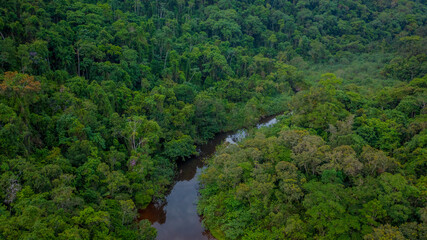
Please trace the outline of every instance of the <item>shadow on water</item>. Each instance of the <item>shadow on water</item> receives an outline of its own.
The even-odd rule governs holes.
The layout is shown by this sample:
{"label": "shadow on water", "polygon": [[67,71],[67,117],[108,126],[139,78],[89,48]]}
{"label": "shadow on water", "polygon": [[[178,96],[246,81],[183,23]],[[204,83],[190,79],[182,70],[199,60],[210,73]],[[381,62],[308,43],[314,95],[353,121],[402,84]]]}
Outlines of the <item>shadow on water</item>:
{"label": "shadow on water", "polygon": [[[204,166],[205,159],[213,155],[217,146],[225,141],[229,142],[233,144],[243,139],[247,134],[246,130],[239,130],[239,131],[216,134],[215,138],[205,144],[198,147],[199,155],[178,163],[178,171],[175,182],[165,200],[150,203],[145,209],[139,210],[139,220],[148,219],[157,230],[157,239],[162,240],[185,240],[190,239],[194,240],[203,239],[216,239],[201,225],[202,218],[197,213],[197,205],[199,183],[198,178]],[[261,119],[256,128],[273,125],[277,122],[276,115]]]}

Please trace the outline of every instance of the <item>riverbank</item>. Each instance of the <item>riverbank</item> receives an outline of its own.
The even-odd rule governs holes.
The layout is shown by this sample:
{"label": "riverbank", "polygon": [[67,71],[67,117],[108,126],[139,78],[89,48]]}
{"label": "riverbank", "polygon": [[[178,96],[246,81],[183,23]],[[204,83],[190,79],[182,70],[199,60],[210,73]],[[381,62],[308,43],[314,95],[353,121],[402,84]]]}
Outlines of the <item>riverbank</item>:
{"label": "riverbank", "polygon": [[[212,234],[202,226],[202,220],[197,211],[197,207],[199,184],[198,176],[200,175],[205,165],[206,159],[211,157],[215,153],[216,147],[226,141],[231,143],[242,140],[242,131],[248,131],[245,129],[217,134],[213,139],[198,147],[199,155],[178,163],[177,175],[175,181],[165,199],[154,201],[148,205],[148,207],[139,211],[140,216],[139,220],[146,219],[150,221],[153,227],[157,229],[157,239],[221,239],[220,232],[212,232]],[[266,125],[270,125],[275,122],[277,114],[269,117],[262,118],[255,127],[260,127]]]}

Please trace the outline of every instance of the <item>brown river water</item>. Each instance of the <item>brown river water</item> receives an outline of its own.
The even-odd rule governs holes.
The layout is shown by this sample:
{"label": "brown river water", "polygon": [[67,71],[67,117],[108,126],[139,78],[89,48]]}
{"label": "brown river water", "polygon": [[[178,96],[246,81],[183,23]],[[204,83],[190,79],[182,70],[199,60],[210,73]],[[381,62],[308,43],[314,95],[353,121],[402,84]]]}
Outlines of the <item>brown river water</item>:
{"label": "brown river water", "polygon": [[[216,239],[202,225],[202,218],[197,212],[197,206],[199,183],[198,178],[205,164],[205,159],[211,157],[215,152],[216,147],[225,141],[234,144],[244,138],[247,134],[246,130],[240,130],[233,132],[229,132],[217,134],[214,138],[205,144],[198,147],[199,155],[178,163],[178,173],[169,193],[164,200],[150,203],[146,209],[139,210],[139,219],[148,219],[157,230],[157,240],[188,240],[211,239]],[[257,126],[259,128],[263,126],[270,126],[277,122],[276,115],[261,119]]]}

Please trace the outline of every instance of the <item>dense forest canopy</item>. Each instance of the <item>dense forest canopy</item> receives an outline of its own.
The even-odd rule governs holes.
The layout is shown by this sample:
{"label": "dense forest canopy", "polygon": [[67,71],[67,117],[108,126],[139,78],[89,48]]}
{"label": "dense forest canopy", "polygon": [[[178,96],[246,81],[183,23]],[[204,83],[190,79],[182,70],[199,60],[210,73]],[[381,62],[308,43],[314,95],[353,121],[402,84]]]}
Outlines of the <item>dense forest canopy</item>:
{"label": "dense forest canopy", "polygon": [[[357,238],[378,239],[382,237],[421,239],[426,236],[426,140],[427,6],[424,0],[369,1],[365,0],[218,0],[36,0],[0,0],[0,239],[154,239],[156,234],[148,221],[136,222],[136,208],[145,208],[152,199],[163,197],[173,179],[176,162],[196,154],[196,145],[205,142],[219,132],[254,125],[261,117],[286,111],[286,118],[271,132],[261,133],[238,146],[221,150],[211,163],[202,180],[204,188],[199,211],[205,215],[205,225],[227,239],[250,238]],[[220,173],[225,178],[211,179]],[[333,221],[332,227],[321,225]],[[318,217],[322,211],[331,214]],[[328,204],[322,205],[319,199],[324,199]]]}
{"label": "dense forest canopy", "polygon": [[198,211],[204,216],[204,222],[219,239],[407,239],[425,239],[427,235],[427,177],[427,120],[426,116],[427,76],[400,85],[379,94],[399,93],[393,100],[399,103],[381,106],[384,102],[368,99],[362,96],[354,97],[352,92],[338,84],[334,74],[324,75],[319,85],[297,94],[291,101],[292,110],[286,114],[276,126],[253,132],[249,138],[237,145],[224,145],[211,160],[201,179],[204,187]]}

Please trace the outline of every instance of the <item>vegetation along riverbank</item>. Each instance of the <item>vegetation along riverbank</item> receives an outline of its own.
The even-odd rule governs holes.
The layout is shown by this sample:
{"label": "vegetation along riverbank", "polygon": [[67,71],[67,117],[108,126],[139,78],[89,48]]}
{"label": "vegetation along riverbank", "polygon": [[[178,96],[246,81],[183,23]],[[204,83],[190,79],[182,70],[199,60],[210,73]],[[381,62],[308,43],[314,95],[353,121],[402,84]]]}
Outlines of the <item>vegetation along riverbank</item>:
{"label": "vegetation along riverbank", "polygon": [[197,147],[211,140],[218,133],[254,126],[261,118],[285,112],[274,127],[248,131],[248,139],[228,147],[220,147],[201,176],[201,196],[197,209],[203,216],[203,226],[226,239],[426,239],[426,165],[427,5],[424,0],[187,0],[0,0],[0,239],[156,239],[157,232],[148,220],[138,221],[138,209],[145,209],[152,200],[164,199],[174,182],[178,163],[197,155]]}

